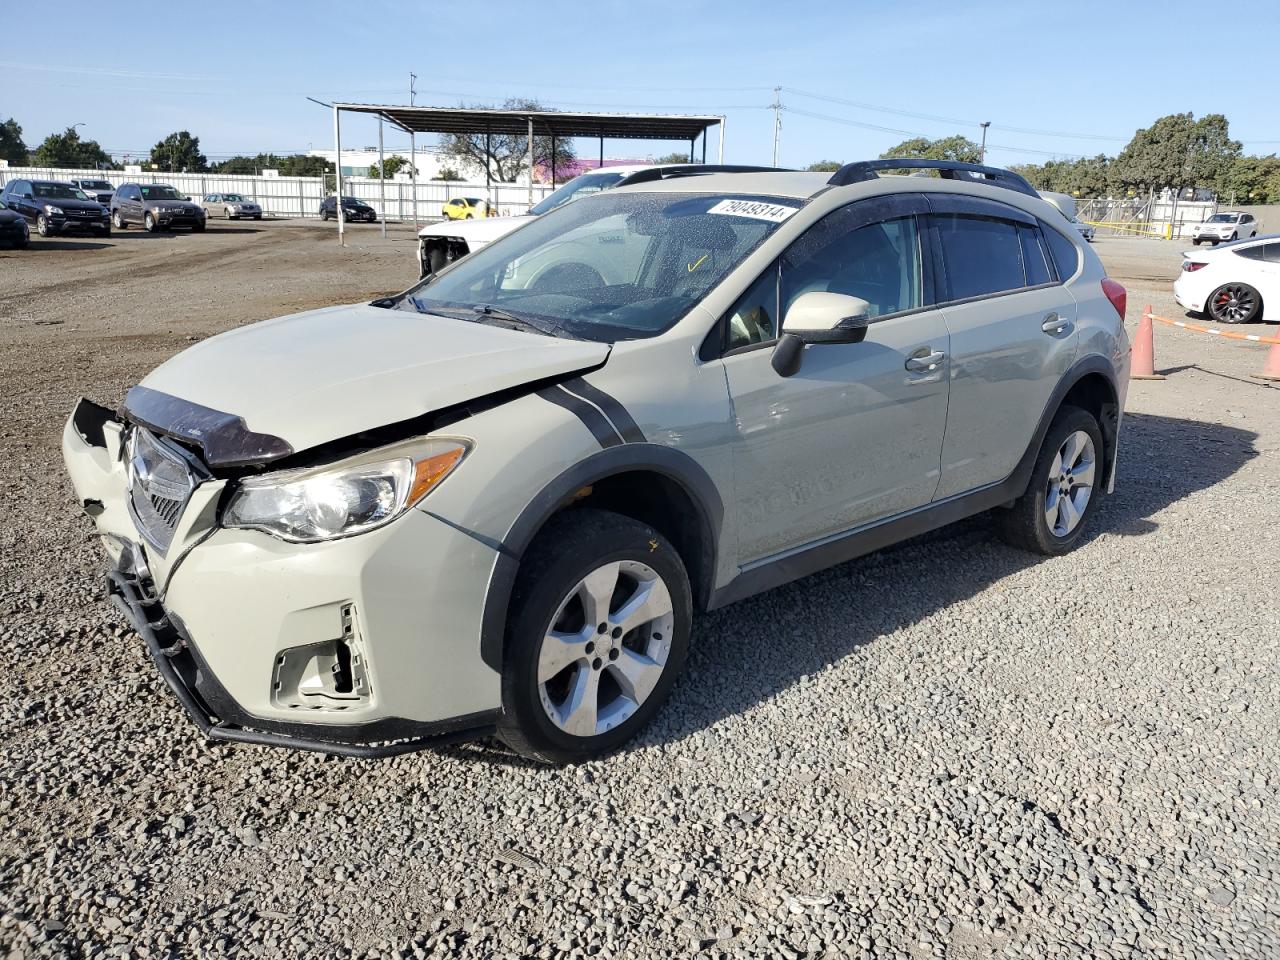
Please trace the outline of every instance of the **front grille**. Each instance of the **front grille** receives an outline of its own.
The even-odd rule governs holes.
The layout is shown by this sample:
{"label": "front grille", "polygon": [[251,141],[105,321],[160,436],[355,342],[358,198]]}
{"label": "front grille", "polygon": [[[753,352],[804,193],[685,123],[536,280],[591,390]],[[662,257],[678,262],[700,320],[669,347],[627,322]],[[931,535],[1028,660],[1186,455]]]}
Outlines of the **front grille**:
{"label": "front grille", "polygon": [[141,427],[131,429],[127,450],[128,461],[127,470],[130,509],[135,525],[147,543],[163,554],[171,543],[177,523],[198,481],[191,460],[185,452]]}

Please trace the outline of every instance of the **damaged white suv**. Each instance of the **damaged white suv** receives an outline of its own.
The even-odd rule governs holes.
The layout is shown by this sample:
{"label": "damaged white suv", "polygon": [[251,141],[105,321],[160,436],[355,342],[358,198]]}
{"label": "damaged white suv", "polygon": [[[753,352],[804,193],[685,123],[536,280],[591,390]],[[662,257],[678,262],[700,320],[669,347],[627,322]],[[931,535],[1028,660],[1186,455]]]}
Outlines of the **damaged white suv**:
{"label": "damaged white suv", "polygon": [[[112,556],[108,593],[141,634],[168,685],[207,736],[374,757],[494,732],[521,753],[558,763],[615,749],[653,717],[695,641],[694,615],[986,509],[1011,543],[1052,555],[1074,547],[1113,475],[1128,365],[1123,292],[1061,214],[1008,171],[939,161],[852,163],[833,176],[802,173],[715,174],[650,182],[570,203],[396,297],[291,316],[224,333],[176,355],[128,392],[118,413],[83,399],[64,428],[64,456],[78,497]],[[941,177],[879,177],[878,169],[936,167]]]}

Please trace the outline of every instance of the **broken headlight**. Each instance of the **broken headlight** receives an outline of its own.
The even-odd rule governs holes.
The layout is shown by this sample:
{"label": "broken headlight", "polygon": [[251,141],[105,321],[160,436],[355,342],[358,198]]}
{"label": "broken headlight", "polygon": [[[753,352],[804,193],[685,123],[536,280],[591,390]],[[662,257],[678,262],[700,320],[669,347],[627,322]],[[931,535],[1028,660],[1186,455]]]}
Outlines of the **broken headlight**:
{"label": "broken headlight", "polygon": [[386,525],[424,497],[456,467],[470,449],[465,442],[449,439],[430,439],[373,451],[336,465],[283,472],[243,480],[223,513],[222,526],[260,530],[291,542],[313,542],[355,535]]}

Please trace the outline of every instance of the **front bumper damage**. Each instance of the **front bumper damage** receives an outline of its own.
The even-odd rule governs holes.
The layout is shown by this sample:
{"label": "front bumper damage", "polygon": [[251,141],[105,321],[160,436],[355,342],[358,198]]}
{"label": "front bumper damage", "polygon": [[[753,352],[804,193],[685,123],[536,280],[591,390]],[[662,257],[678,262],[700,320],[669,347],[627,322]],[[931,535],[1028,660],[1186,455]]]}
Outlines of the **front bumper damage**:
{"label": "front bumper damage", "polygon": [[[497,676],[479,657],[477,596],[492,549],[417,510],[374,533],[322,544],[288,545],[256,532],[224,529],[217,522],[217,505],[230,481],[213,479],[198,487],[177,522],[167,550],[146,545],[127,492],[130,424],[106,408],[82,399],[64,429],[63,452],[79,502],[93,521],[113,562],[106,584],[106,597],[137,631],[167,686],[202,733],[210,739],[288,747],[362,758],[387,757],[491,734],[497,718]],[[334,686],[336,676],[347,676],[348,687]]]}

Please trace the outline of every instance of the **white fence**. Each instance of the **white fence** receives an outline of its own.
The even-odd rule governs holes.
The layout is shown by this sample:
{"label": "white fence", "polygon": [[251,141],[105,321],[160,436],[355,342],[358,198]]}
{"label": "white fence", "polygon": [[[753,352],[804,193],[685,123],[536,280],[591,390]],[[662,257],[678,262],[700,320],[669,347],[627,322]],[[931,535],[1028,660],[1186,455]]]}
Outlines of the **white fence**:
{"label": "white fence", "polygon": [[[132,173],[112,171],[11,167],[0,167],[0,188],[13,179],[35,179],[64,180],[84,178],[104,179],[116,186],[128,182],[171,184],[180,192],[197,201],[208,193],[239,193],[259,203],[268,216],[318,218],[321,201],[332,192],[332,178],[173,173],[154,172]],[[497,184],[491,185],[446,181],[419,181],[416,190],[416,218],[422,220],[440,218],[442,205],[454,197],[488,197],[502,215],[523,214],[529,206],[529,188],[527,184]],[[343,177],[344,194],[366,201],[382,214],[384,205],[380,196],[385,190],[385,213],[388,220],[415,220],[415,185],[405,178],[388,179],[380,191],[380,180],[363,177]],[[535,203],[553,190],[552,186],[534,184],[533,199]]]}

